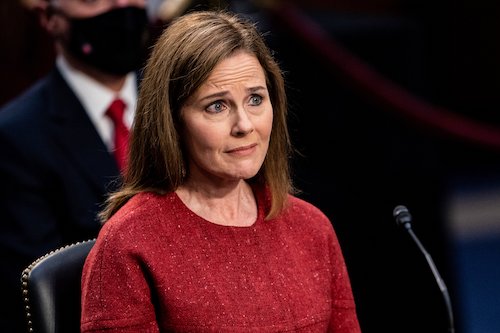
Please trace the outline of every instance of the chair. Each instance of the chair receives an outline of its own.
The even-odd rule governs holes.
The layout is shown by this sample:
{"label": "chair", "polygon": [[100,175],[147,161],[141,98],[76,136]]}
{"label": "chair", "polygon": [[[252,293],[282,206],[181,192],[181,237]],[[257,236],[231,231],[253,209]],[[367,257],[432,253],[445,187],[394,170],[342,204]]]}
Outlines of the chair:
{"label": "chair", "polygon": [[81,277],[84,261],[95,242],[95,238],[62,247],[47,254],[36,260],[23,271],[21,279],[23,296],[28,327],[28,332],[39,333],[75,333],[80,332],[81,292]]}

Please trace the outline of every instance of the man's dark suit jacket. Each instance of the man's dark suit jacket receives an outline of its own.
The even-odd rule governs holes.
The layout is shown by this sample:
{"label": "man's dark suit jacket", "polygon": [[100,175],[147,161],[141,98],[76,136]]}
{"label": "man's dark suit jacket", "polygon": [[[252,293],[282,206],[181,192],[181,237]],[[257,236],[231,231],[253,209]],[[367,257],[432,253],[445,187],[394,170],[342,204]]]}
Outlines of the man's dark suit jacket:
{"label": "man's dark suit jacket", "polygon": [[101,139],[78,99],[56,69],[22,95],[0,110],[0,258],[0,332],[26,332],[26,320],[22,312],[21,279],[22,270],[37,258],[54,249],[70,243],[96,237],[101,225],[96,216],[107,192],[114,189],[120,180],[117,165]]}

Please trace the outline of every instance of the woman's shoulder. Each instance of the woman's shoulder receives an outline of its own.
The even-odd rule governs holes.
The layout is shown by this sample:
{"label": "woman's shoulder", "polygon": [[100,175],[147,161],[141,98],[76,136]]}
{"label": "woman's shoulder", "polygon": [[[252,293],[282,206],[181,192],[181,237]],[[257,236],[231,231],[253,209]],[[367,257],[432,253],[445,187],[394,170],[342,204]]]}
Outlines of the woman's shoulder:
{"label": "woman's shoulder", "polygon": [[177,228],[179,217],[175,193],[159,194],[144,192],[135,195],[112,216],[102,227],[98,235],[90,257],[89,261],[104,260],[122,262],[130,260],[153,261],[158,252],[171,240],[179,236]]}
{"label": "woman's shoulder", "polygon": [[294,195],[288,195],[288,204],[287,208],[295,213],[304,214],[309,214],[313,215],[322,219],[328,219],[324,212],[314,204],[304,199]]}
{"label": "woman's shoulder", "polygon": [[101,233],[113,234],[118,233],[122,235],[131,235],[156,233],[156,229],[169,224],[160,223],[160,221],[176,220],[176,205],[178,205],[175,193],[160,194],[149,192],[143,192],[135,195],[120,208],[102,227]]}
{"label": "woman's shoulder", "polygon": [[279,217],[280,223],[288,231],[288,235],[293,235],[290,237],[296,237],[299,239],[311,241],[319,246],[319,244],[330,244],[326,246],[336,243],[336,235],[332,221],[321,209],[314,204],[302,198],[290,194],[288,198],[288,203],[283,212]]}
{"label": "woman's shoulder", "polygon": [[332,229],[332,224],[330,218],[319,208],[314,204],[302,198],[293,195],[289,195],[287,204],[283,213],[284,218],[290,223],[301,225],[301,228],[328,229],[328,230]]}

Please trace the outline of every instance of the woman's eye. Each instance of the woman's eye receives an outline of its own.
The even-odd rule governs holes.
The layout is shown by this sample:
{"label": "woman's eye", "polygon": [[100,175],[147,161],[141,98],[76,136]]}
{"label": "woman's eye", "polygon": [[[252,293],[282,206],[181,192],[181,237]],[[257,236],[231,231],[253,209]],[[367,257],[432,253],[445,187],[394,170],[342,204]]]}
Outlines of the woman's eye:
{"label": "woman's eye", "polygon": [[215,113],[219,113],[225,110],[226,109],[224,105],[221,101],[217,101],[209,105],[206,109],[208,112]]}
{"label": "woman's eye", "polygon": [[262,96],[258,95],[252,95],[250,99],[250,104],[256,106],[261,104],[263,99]]}

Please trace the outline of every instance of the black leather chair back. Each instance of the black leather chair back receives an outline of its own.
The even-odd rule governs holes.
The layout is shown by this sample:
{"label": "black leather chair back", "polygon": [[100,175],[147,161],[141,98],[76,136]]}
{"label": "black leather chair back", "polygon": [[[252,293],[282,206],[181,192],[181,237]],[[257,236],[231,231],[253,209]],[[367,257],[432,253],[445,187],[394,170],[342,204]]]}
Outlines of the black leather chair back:
{"label": "black leather chair back", "polygon": [[28,332],[39,333],[80,333],[81,291],[81,276],[84,262],[90,250],[95,243],[95,239],[72,244],[53,251],[38,259],[24,270],[21,278],[23,295],[28,328]]}

